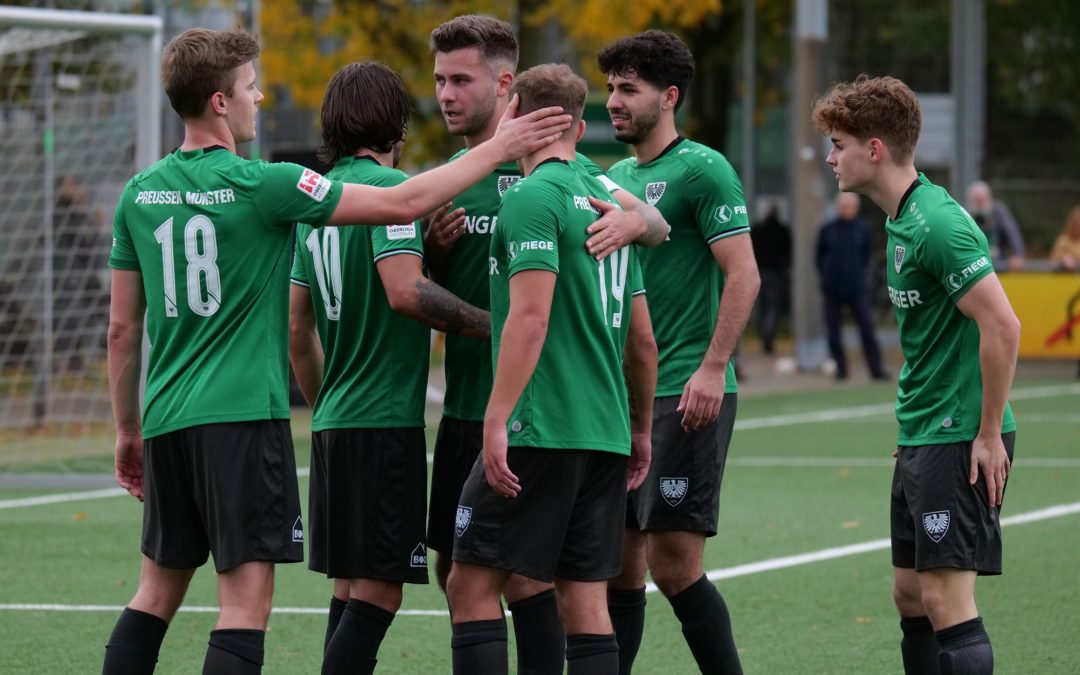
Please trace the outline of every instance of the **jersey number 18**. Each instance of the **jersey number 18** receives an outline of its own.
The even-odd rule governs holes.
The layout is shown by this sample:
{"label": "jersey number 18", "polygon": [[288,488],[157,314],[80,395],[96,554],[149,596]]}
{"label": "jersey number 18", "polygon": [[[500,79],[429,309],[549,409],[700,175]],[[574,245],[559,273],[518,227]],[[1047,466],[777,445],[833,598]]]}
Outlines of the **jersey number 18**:
{"label": "jersey number 18", "polygon": [[[184,247],[187,264],[186,273],[187,301],[191,310],[198,315],[208,317],[217,312],[221,303],[221,288],[220,271],[216,264],[217,254],[216,233],[212,221],[204,215],[197,215],[188,220],[184,228]],[[162,248],[163,277],[166,317],[178,317],[173,238],[172,234],[173,220],[171,216],[154,231],[155,238]]]}

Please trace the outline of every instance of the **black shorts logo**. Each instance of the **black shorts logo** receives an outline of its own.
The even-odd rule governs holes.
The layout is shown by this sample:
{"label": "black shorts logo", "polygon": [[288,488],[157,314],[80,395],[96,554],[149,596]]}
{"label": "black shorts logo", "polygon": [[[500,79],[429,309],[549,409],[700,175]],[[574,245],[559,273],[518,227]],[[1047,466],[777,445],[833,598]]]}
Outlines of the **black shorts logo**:
{"label": "black shorts logo", "polygon": [[684,477],[661,477],[660,482],[660,491],[663,498],[670,506],[675,507],[683,500],[688,491],[688,478]]}
{"label": "black shorts logo", "polygon": [[292,542],[298,542],[302,543],[304,540],[304,535],[302,517],[298,516],[293,525],[291,534],[292,538]]}
{"label": "black shorts logo", "polygon": [[471,522],[472,508],[459,505],[457,509],[455,521],[455,531],[457,536],[460,537],[467,529]]}
{"label": "black shorts logo", "polygon": [[426,568],[427,564],[427,558],[426,549],[423,543],[419,543],[415,549],[412,552],[410,556],[410,567],[417,568]]}
{"label": "black shorts logo", "polygon": [[929,537],[936,543],[940,542],[947,532],[951,521],[950,512],[947,510],[941,511],[924,513],[922,516],[922,521],[924,529]]}

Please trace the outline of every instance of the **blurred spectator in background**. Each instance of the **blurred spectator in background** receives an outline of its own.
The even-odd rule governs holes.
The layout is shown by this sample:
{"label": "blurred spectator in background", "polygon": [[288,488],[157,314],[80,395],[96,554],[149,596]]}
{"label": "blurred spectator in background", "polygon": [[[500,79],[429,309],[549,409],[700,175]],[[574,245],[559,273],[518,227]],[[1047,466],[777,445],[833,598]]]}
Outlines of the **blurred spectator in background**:
{"label": "blurred spectator in background", "polygon": [[967,190],[967,209],[986,236],[990,247],[991,257],[997,270],[1007,269],[1013,272],[1024,268],[1025,248],[1019,225],[1004,202],[994,199],[990,186],[986,182],[976,181]]}
{"label": "blurred spectator in background", "polygon": [[761,338],[764,352],[772,355],[775,335],[780,321],[786,316],[789,294],[791,255],[791,234],[787,225],[780,220],[778,206],[772,203],[768,208],[766,217],[751,229],[753,250],[761,278],[761,288],[757,303],[756,328]]}
{"label": "blurred spectator in background", "polygon": [[836,365],[835,377],[839,380],[847,379],[848,373],[846,358],[841,337],[842,310],[845,305],[850,307],[859,331],[863,351],[872,379],[887,380],[889,375],[883,370],[881,353],[872,322],[867,280],[870,257],[871,234],[868,225],[859,217],[860,199],[857,194],[843,192],[836,196],[836,217],[824,223],[820,230],[816,250],[816,261],[825,302],[825,317],[829,351]]}
{"label": "blurred spectator in background", "polygon": [[1063,232],[1056,238],[1050,253],[1050,259],[1057,264],[1058,268],[1065,271],[1075,272],[1080,270],[1080,206],[1074,206],[1067,215]]}

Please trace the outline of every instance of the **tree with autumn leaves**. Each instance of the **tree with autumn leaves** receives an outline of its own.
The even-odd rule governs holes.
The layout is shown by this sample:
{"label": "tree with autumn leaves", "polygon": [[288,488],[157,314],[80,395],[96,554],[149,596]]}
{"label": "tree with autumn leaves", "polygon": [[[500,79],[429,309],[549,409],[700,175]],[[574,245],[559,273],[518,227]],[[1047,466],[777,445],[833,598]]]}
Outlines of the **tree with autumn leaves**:
{"label": "tree with autumn leaves", "polygon": [[[656,26],[679,32],[695,52],[706,76],[694,83],[703,96],[691,95],[691,129],[700,140],[716,147],[723,146],[727,109],[734,92],[732,71],[740,48],[731,42],[738,15],[719,0],[639,0],[629,3],[606,0],[519,0],[513,3],[488,0],[450,0],[438,3],[419,0],[376,0],[361,2],[342,0],[262,0],[259,31],[263,45],[262,76],[265,91],[286,93],[294,106],[318,110],[327,79],[343,64],[374,57],[401,73],[416,105],[405,154],[414,165],[440,159],[459,148],[460,142],[447,136],[433,96],[432,59],[428,51],[427,37],[435,26],[459,14],[485,14],[507,20],[518,27],[521,43],[521,70],[544,60],[567,61],[589,79],[594,95],[605,90],[605,80],[596,67],[595,55],[601,47],[619,37]],[[786,21],[790,10],[780,18]]]}

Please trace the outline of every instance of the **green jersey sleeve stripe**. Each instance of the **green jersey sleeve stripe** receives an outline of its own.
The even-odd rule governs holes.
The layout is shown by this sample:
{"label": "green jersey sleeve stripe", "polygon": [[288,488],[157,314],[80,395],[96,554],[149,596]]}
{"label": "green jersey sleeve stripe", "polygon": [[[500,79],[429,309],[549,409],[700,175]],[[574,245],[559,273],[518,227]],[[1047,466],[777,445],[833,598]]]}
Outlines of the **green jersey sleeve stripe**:
{"label": "green jersey sleeve stripe", "polygon": [[557,275],[559,274],[558,263],[539,260],[534,260],[520,263],[513,269],[509,271],[508,278],[513,276],[521,271],[534,270],[550,271]]}
{"label": "green jersey sleeve stripe", "polygon": [[424,258],[423,254],[417,251],[410,249],[395,249],[391,250],[385,251],[373,258],[373,261],[377,262],[383,259],[401,254],[410,254],[418,257],[422,259]]}
{"label": "green jersey sleeve stripe", "polygon": [[750,228],[747,227],[737,229],[723,232],[709,239],[707,243],[710,245],[715,242],[733,236],[750,232]]}
{"label": "green jersey sleeve stripe", "polygon": [[298,286],[301,286],[305,288],[310,288],[310,286],[307,282],[302,280],[295,277],[291,277],[291,283]]}
{"label": "green jersey sleeve stripe", "polygon": [[633,296],[645,295],[646,294],[646,290],[644,289],[640,289],[633,292],[632,295]]}

